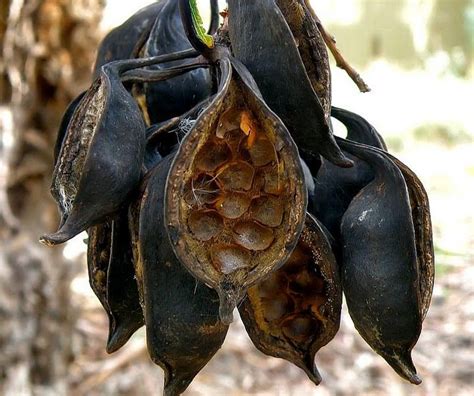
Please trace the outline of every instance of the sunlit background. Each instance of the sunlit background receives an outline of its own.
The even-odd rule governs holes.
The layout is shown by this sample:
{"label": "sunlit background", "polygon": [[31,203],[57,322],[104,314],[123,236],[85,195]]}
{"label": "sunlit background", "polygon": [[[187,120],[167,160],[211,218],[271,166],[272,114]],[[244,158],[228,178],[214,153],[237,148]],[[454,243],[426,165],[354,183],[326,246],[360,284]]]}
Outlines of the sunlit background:
{"label": "sunlit background", "polygon": [[[337,38],[339,47],[352,65],[358,69],[373,91],[362,95],[344,72],[333,65],[333,104],[356,112],[367,118],[384,136],[391,151],[412,168],[425,184],[430,196],[435,240],[437,276],[432,307],[425,322],[422,335],[414,351],[414,360],[424,381],[419,388],[406,384],[393,373],[381,358],[374,354],[356,333],[348,316],[344,313],[340,332],[334,341],[317,355],[317,362],[323,377],[323,384],[316,389],[300,370],[281,360],[267,357],[256,351],[247,337],[240,322],[234,323],[222,349],[188,389],[187,395],[456,395],[474,395],[474,225],[474,83],[474,0],[314,0],[313,6],[327,29]],[[148,361],[144,344],[144,331],[140,330],[123,350],[109,357],[103,352],[107,331],[106,319],[89,287],[84,264],[84,272],[74,280],[72,286],[84,314],[78,325],[96,336],[86,345],[78,345],[84,357],[83,363],[78,362],[77,373],[88,373],[87,377],[77,376],[77,393],[83,395],[156,395],[162,387],[162,371]],[[121,23],[137,10],[152,2],[143,0],[128,1],[108,0],[102,25],[104,33]],[[72,259],[84,254],[85,246],[81,235],[68,245],[64,253]],[[207,1],[200,2],[205,16]],[[338,133],[345,134],[340,125]]]}

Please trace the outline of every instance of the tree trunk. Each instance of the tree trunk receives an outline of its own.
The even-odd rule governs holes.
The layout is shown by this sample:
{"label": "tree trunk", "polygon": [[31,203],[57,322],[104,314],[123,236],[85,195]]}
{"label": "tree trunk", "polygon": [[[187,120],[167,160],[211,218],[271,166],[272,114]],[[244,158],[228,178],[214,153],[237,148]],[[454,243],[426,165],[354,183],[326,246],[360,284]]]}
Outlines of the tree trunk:
{"label": "tree trunk", "polygon": [[90,83],[90,71],[99,34],[98,28],[105,0],[0,0],[0,9],[0,258],[0,395],[63,395],[68,393],[67,372],[74,359],[71,337],[75,321],[74,303],[70,301],[70,281],[78,269],[78,264],[64,259],[61,248],[54,249],[43,247],[38,242],[39,235],[47,231],[53,231],[58,221],[55,205],[49,194],[53,148],[58,125],[67,103]]}

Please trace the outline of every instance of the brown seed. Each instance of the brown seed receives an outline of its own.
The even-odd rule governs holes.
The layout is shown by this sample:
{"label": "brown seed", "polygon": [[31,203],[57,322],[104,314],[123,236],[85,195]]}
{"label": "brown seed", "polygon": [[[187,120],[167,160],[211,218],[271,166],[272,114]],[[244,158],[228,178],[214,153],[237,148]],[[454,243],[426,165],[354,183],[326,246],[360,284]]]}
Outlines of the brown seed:
{"label": "brown seed", "polygon": [[248,252],[238,246],[232,245],[218,245],[213,247],[212,256],[212,260],[214,265],[217,270],[224,274],[230,274],[240,269],[248,267],[250,263],[249,256]]}
{"label": "brown seed", "polygon": [[277,159],[274,145],[269,139],[263,136],[258,136],[254,142],[250,142],[250,137],[247,145],[247,149],[250,155],[253,165],[259,167],[264,166],[274,161]]}
{"label": "brown seed", "polygon": [[212,211],[206,211],[202,212],[196,212],[192,213],[188,221],[188,223],[190,230],[197,239],[201,241],[208,241],[217,235],[221,231],[223,227],[223,223],[221,218],[216,212]]}
{"label": "brown seed", "polygon": [[279,294],[279,295],[269,298],[262,299],[262,304],[264,307],[264,317],[266,321],[271,322],[280,320],[285,315],[292,310],[292,303],[289,297],[283,294]]}
{"label": "brown seed", "polygon": [[269,196],[263,196],[252,201],[251,210],[251,214],[252,218],[264,225],[271,227],[276,227],[280,226],[283,220],[284,210],[284,204],[281,199],[275,197]]}
{"label": "brown seed", "polygon": [[234,108],[228,110],[220,117],[219,122],[217,127],[216,136],[220,138],[224,138],[227,133],[240,128],[240,111]]}
{"label": "brown seed", "polygon": [[316,333],[318,326],[317,321],[311,317],[304,315],[306,316],[292,317],[288,318],[282,325],[283,334],[291,340],[303,341],[307,341],[310,337]]}
{"label": "brown seed", "polygon": [[234,228],[234,239],[236,243],[249,250],[258,251],[264,250],[270,247],[274,239],[274,235],[272,230],[266,227],[264,227],[254,222],[246,221],[237,224]]}
{"label": "brown seed", "polygon": [[218,167],[222,165],[227,161],[231,159],[231,152],[228,146],[224,143],[218,144],[214,142],[210,142],[203,146],[196,157],[196,166],[203,171],[210,172],[215,171]]}
{"label": "brown seed", "polygon": [[250,198],[244,194],[234,193],[226,193],[217,200],[216,205],[216,210],[223,216],[229,219],[236,219],[241,217],[248,209],[250,205]]}
{"label": "brown seed", "polygon": [[197,205],[200,206],[204,204],[210,204],[216,201],[220,192],[219,186],[215,180],[210,175],[202,174],[188,184],[187,189],[184,194],[186,202],[190,205],[193,206]]}
{"label": "brown seed", "polygon": [[254,170],[252,166],[245,162],[241,161],[235,161],[225,166],[223,170],[219,173],[218,180],[222,185],[225,190],[232,190],[230,191],[239,190],[250,190],[252,186],[254,175]]}

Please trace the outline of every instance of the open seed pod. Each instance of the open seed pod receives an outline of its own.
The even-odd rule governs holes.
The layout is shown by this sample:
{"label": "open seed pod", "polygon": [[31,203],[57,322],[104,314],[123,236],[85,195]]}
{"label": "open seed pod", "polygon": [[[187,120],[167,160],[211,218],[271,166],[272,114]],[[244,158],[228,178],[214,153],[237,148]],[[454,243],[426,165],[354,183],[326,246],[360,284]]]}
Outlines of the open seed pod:
{"label": "open seed pod", "polygon": [[[270,108],[280,117],[291,133],[302,153],[303,158],[309,162],[319,159],[320,154],[336,165],[347,167],[352,165],[351,161],[344,156],[334,139],[329,121],[318,97],[312,85],[291,30],[274,0],[247,1],[241,0],[229,0],[229,30],[233,53],[248,69],[256,81]],[[330,95],[326,93],[326,102]]]}
{"label": "open seed pod", "polygon": [[[202,69],[192,71],[168,81],[156,82],[146,84],[145,89],[147,108],[151,123],[156,123],[181,114],[212,94],[212,79],[208,70]],[[147,57],[162,55],[184,50],[191,49],[191,45],[186,35],[181,18],[177,0],[164,0],[162,9],[155,22],[144,48],[143,55]],[[176,61],[152,67],[157,70],[175,66],[180,66],[183,61]],[[213,10],[213,20],[219,17],[217,10]],[[216,21],[210,29],[215,29]]]}
{"label": "open seed pod", "polygon": [[328,53],[326,45],[311,11],[307,0],[276,0],[276,3],[281,11],[289,27],[298,46],[297,47],[312,86],[320,101],[324,112],[327,123],[330,124],[331,106],[331,73]]}
{"label": "open seed pod", "polygon": [[164,227],[163,211],[164,191],[172,157],[168,157],[158,164],[147,178],[143,194],[130,208],[130,222],[133,228],[134,253],[136,258],[136,273],[140,284],[145,316],[148,350],[153,361],[165,370],[165,395],[169,396],[181,394],[222,345],[228,328],[219,319],[219,299],[216,292],[195,279],[181,264],[174,254]]}
{"label": "open seed pod", "polygon": [[421,331],[423,309],[420,294],[420,284],[415,241],[415,234],[409,197],[405,181],[401,172],[385,153],[379,150],[340,139],[339,144],[346,151],[368,163],[374,171],[375,178],[357,194],[350,204],[342,219],[341,228],[342,257],[341,264],[344,291],[350,314],[357,330],[370,346],[389,363],[400,376],[415,384],[421,383],[411,358],[411,351],[417,341]]}
{"label": "open seed pod", "polygon": [[56,233],[42,237],[42,242],[51,245],[62,243],[88,228],[103,221],[106,217],[116,212],[127,199],[131,191],[139,182],[145,144],[145,125],[138,106],[121,82],[121,75],[129,70],[149,64],[150,60],[129,60],[111,63],[103,67],[101,73],[79,103],[68,125],[53,175],[51,192],[59,206],[62,218],[59,229]]}
{"label": "open seed pod", "polygon": [[297,149],[284,125],[246,81],[253,79],[247,74],[241,79],[244,69],[242,65],[240,74],[231,66],[229,58],[219,60],[220,74],[220,89],[213,102],[201,115],[182,143],[169,173],[165,207],[166,223],[172,244],[177,256],[193,275],[218,292],[221,302],[220,318],[227,323],[232,322],[232,311],[250,286],[284,263],[296,244],[304,223],[307,199],[304,177]]}
{"label": "open seed pod", "polygon": [[109,223],[103,223],[88,230],[89,237],[88,248],[88,259],[89,279],[91,287],[107,313],[109,320],[109,335],[107,343],[107,352],[111,353],[120,349],[139,328],[144,325],[143,315],[139,300],[137,285],[135,278],[131,243],[127,220],[127,214],[125,213]]}
{"label": "open seed pod", "polygon": [[246,298],[238,308],[248,333],[256,347],[265,354],[288,360],[304,370],[312,381],[318,385],[321,381],[321,377],[314,362],[314,358],[319,349],[333,339],[339,328],[342,299],[342,291],[336,263],[329,241],[315,219],[308,213],[303,231],[295,249],[285,265],[271,274],[257,285],[250,288]]}
{"label": "open seed pod", "polygon": [[55,144],[54,151],[54,165],[55,167],[59,157],[59,155],[62,147],[67,133],[69,124],[75,111],[77,107],[80,103],[86,92],[83,92],[70,102],[63,115],[58,132]]}

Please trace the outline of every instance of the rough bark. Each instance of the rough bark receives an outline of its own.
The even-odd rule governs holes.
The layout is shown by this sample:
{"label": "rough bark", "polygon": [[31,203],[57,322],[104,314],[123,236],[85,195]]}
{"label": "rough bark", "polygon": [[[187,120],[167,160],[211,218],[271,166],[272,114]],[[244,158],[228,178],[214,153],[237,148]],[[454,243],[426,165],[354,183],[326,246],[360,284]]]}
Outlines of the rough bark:
{"label": "rough bark", "polygon": [[104,0],[1,0],[0,5],[0,278],[0,394],[9,395],[68,394],[67,378],[68,368],[74,359],[71,338],[75,320],[74,305],[70,300],[70,281],[78,269],[77,263],[64,261],[61,249],[48,249],[38,244],[39,234],[56,227],[57,213],[49,192],[53,147],[57,129],[63,110],[72,98],[89,84],[90,70],[97,44],[98,30]]}

